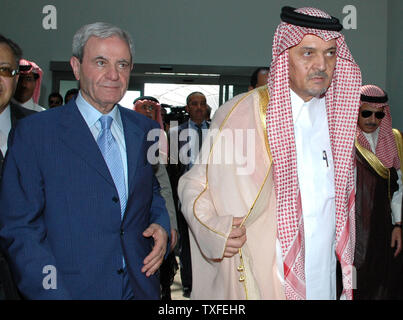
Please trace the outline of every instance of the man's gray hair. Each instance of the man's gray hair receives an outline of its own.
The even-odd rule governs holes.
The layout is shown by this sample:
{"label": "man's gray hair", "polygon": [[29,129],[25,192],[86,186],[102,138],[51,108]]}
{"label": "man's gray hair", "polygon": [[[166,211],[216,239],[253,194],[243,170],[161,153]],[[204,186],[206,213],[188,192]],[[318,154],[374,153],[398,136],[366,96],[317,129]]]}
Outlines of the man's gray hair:
{"label": "man's gray hair", "polygon": [[97,23],[88,24],[81,27],[76,33],[73,38],[72,49],[72,55],[78,58],[81,63],[84,52],[84,48],[87,42],[91,36],[93,36],[104,39],[109,37],[116,36],[120,38],[126,42],[130,48],[131,60],[133,63],[134,51],[134,47],[133,42],[129,33],[125,31],[118,27],[108,23],[102,22],[95,22]]}

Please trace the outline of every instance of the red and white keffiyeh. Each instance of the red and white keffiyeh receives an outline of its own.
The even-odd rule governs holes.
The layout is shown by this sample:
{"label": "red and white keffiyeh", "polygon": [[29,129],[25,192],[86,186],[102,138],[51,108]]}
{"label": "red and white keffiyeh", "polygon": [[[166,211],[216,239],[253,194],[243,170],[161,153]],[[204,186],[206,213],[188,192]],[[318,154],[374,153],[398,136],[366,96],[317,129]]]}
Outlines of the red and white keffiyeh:
{"label": "red and white keffiyeh", "polygon": [[[326,93],[326,103],[330,138],[334,161],[336,200],[336,253],[343,270],[343,277],[344,293],[347,299],[352,299],[352,269],[355,239],[354,224],[354,200],[353,149],[358,115],[361,80],[361,73],[350,52],[341,33],[334,31],[329,31],[296,26],[288,23],[282,22],[278,27],[274,36],[272,52],[272,60],[268,83],[270,99],[266,117],[268,132],[268,138],[273,159],[277,206],[278,238],[281,244],[284,268],[285,292],[287,299],[306,299],[304,243],[304,231],[301,200],[297,172],[297,160],[289,86],[288,55],[288,49],[296,45],[308,34],[313,34],[326,41],[336,38],[337,48],[337,60],[332,82]],[[294,11],[307,15],[326,18],[331,18],[326,12],[313,8],[301,8]]]}
{"label": "red and white keffiyeh", "polygon": [[[385,116],[381,121],[379,128],[378,140],[377,141],[375,153],[378,158],[387,169],[393,167],[400,170],[400,161],[396,144],[392,128],[392,121],[390,111],[390,107],[387,102],[383,103],[379,103],[363,101],[360,100],[360,105],[367,104],[372,107],[379,108],[384,108]],[[366,85],[361,88],[361,94],[370,97],[384,97],[385,95],[384,91],[376,85]],[[360,145],[368,150],[372,152],[370,144],[365,136],[359,126],[357,126],[357,138]]]}
{"label": "red and white keffiyeh", "polygon": [[24,59],[20,59],[19,64],[19,65],[30,66],[31,68],[27,71],[20,71],[21,74],[27,74],[31,72],[39,75],[38,79],[36,81],[34,92],[32,97],[34,102],[38,103],[40,95],[41,84],[42,80],[43,72],[42,70],[35,62]]}

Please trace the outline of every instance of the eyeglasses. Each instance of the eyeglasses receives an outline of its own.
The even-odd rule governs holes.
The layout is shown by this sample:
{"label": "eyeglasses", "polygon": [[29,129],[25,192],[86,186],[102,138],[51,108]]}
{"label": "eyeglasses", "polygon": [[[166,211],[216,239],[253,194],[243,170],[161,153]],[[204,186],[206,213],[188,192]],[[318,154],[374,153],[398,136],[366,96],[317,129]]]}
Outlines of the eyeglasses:
{"label": "eyeglasses", "polygon": [[18,72],[19,71],[15,69],[11,69],[10,67],[0,67],[0,76],[7,77],[9,77],[10,78],[15,76]]}
{"label": "eyeglasses", "polygon": [[385,115],[385,113],[381,111],[374,112],[369,110],[363,110],[365,111],[361,111],[361,116],[364,118],[369,118],[374,113],[375,113],[375,117],[378,119],[383,119]]}

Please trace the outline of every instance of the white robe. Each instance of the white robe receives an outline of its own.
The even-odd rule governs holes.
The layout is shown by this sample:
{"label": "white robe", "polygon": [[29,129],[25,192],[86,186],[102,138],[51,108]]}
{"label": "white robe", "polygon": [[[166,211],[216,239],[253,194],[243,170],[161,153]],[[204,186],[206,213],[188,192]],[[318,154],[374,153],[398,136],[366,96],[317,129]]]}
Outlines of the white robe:
{"label": "white robe", "polygon": [[297,164],[298,178],[301,196],[305,242],[305,261],[306,299],[336,299],[336,278],[335,229],[336,222],[335,215],[335,199],[334,168],[326,110],[325,98],[313,98],[305,103],[300,97],[290,90],[292,107],[297,158]]}
{"label": "white robe", "polygon": [[39,112],[44,111],[47,109],[43,107],[38,104],[36,104],[33,100],[33,98],[30,99],[24,103],[22,103],[18,101],[13,98],[13,102],[18,104],[24,107],[24,108]]}

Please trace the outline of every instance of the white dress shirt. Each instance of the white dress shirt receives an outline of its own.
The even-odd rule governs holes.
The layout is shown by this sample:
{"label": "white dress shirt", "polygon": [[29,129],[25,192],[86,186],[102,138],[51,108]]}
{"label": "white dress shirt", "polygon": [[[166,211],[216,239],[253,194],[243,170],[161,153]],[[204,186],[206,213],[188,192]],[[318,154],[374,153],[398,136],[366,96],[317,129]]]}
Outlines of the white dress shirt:
{"label": "white dress shirt", "polygon": [[[125,141],[123,126],[119,110],[116,104],[114,107],[107,115],[111,116],[113,119],[111,126],[111,132],[118,144],[122,159],[125,179],[126,193],[126,198],[128,193],[128,180],[127,157]],[[99,119],[103,114],[94,107],[89,104],[82,96],[80,91],[75,101],[80,112],[87,124],[95,140],[96,141],[101,130],[101,125]]]}
{"label": "white dress shirt", "polygon": [[325,98],[313,98],[306,102],[290,89],[297,157],[297,169],[304,225],[305,248],[306,299],[336,299],[336,268],[335,239],[336,230],[334,165],[330,141],[326,109]]}

